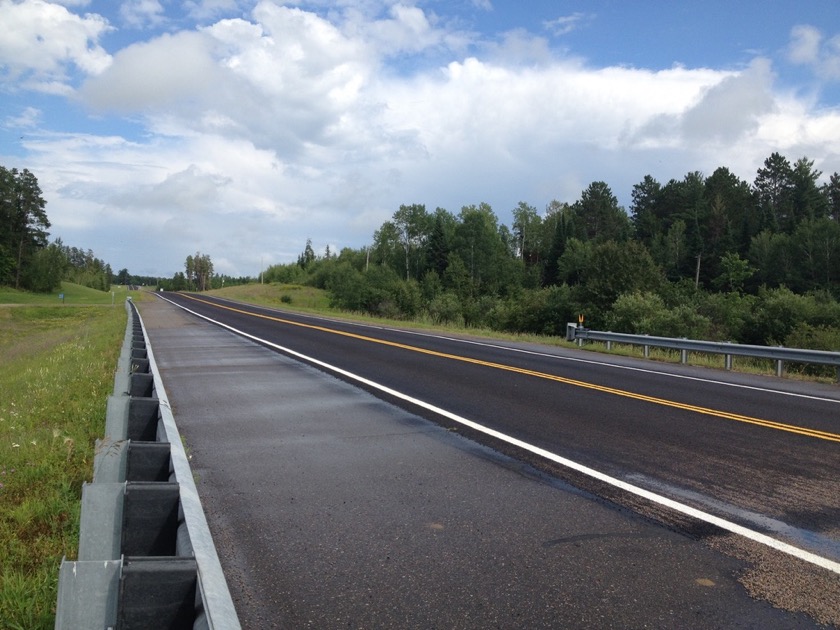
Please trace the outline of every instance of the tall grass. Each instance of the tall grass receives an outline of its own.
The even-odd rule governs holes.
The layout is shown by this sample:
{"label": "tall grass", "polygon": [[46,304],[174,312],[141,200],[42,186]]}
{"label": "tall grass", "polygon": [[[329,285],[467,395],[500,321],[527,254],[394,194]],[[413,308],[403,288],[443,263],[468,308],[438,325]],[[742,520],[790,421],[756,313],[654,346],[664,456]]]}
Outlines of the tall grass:
{"label": "tall grass", "polygon": [[81,485],[91,478],[94,441],[104,433],[106,399],[113,389],[113,376],[126,326],[126,313],[121,304],[114,307],[0,306],[0,629],[52,628],[54,624],[58,571],[62,555],[72,559],[77,556]]}

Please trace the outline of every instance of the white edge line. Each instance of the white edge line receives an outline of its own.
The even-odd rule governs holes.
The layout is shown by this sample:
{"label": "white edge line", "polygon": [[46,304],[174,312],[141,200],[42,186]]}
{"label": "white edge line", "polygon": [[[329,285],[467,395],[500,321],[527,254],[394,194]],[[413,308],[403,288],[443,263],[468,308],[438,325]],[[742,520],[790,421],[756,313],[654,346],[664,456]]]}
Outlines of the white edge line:
{"label": "white edge line", "polygon": [[735,523],[705,512],[613,477],[465,418],[433,405],[407,395],[343,369],[250,334],[191,310],[159,295],[158,297],[190,313],[237,334],[340,375],[444,417],[597,480],[675,511],[744,537],[840,575],[840,562],[836,562]]}

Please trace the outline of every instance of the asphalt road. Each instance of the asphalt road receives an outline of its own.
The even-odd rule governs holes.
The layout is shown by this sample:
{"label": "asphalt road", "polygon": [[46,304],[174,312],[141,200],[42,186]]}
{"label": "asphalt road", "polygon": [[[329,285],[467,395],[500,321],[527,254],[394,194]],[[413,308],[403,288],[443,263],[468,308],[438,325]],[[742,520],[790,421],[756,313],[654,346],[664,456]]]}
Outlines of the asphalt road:
{"label": "asphalt road", "polygon": [[[265,341],[261,348],[162,302],[140,305],[178,422],[194,454],[200,489],[244,627],[667,627],[807,627],[814,621],[840,623],[840,575],[620,490],[557,462],[567,460],[767,535],[836,563],[840,554],[840,389],[611,358],[576,351],[458,339],[343,323],[195,297],[166,295],[171,300]],[[551,460],[461,424],[460,417],[562,458]],[[336,377],[320,361],[347,372]]]}

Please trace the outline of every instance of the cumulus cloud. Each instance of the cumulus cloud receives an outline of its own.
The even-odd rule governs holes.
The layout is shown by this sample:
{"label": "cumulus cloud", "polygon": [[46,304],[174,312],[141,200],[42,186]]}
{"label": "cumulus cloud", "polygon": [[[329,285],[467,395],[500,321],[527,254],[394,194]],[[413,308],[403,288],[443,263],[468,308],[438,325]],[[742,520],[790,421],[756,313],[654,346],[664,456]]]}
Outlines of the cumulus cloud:
{"label": "cumulus cloud", "polygon": [[223,72],[212,57],[212,43],[203,33],[184,31],[173,35],[165,34],[150,41],[131,45],[116,54],[111,65],[97,76],[91,78],[80,88],[80,96],[94,109],[124,113],[143,113],[163,110],[168,107],[188,105],[191,101],[202,107],[219,83],[219,75]]}
{"label": "cumulus cloud", "polygon": [[743,72],[723,79],[717,84],[704,91],[700,101],[683,115],[682,128],[686,138],[691,141],[696,141],[710,138],[720,141],[734,142],[746,134],[755,131],[762,116],[773,111],[774,102],[771,90],[773,78],[770,61],[765,59],[756,59]]}
{"label": "cumulus cloud", "polygon": [[[545,37],[517,29],[483,41],[413,3],[308,0],[294,3],[257,2],[248,13],[237,15],[234,0],[196,0],[183,5],[193,16],[229,15],[193,29],[157,34],[115,52],[109,66],[89,75],[76,96],[93,114],[130,119],[143,130],[138,141],[114,136],[29,134],[24,142],[50,202],[50,219],[68,243],[83,243],[116,266],[140,273],[172,275],[196,249],[211,254],[220,273],[255,274],[262,263],[293,261],[309,236],[316,246],[361,247],[402,202],[456,210],[463,205],[487,200],[502,218],[520,199],[541,207],[552,199],[573,202],[591,181],[603,178],[626,204],[630,189],[648,173],[663,179],[725,165],[745,179],[774,150],[815,158],[821,170],[837,170],[840,111],[818,110],[795,94],[780,93],[771,62],[760,57],[737,69],[593,67],[584,59],[557,55]],[[804,30],[791,38],[790,61],[824,67],[833,44],[819,33]],[[120,235],[113,247],[160,251],[159,260],[129,260],[81,237],[104,226]],[[22,108],[4,124],[37,127],[44,114]],[[62,88],[62,67],[76,62],[66,53],[41,73]],[[35,33],[45,29],[32,9],[45,3],[27,0],[30,21],[18,30]],[[552,24],[558,33],[587,19],[577,14]],[[95,50],[101,31],[84,38],[86,50]]]}
{"label": "cumulus cloud", "polygon": [[773,111],[775,106],[772,92],[773,78],[771,63],[766,59],[758,58],[740,72],[717,73],[716,80],[702,88],[694,100],[678,111],[655,115],[628,139],[630,144],[637,143],[646,147],[667,146],[678,146],[687,142],[693,145],[711,143],[718,144],[733,144],[749,133],[755,133],[763,117]]}
{"label": "cumulus cloud", "polygon": [[371,100],[368,92],[378,61],[365,41],[351,39],[329,22],[309,12],[262,2],[253,11],[254,22],[228,18],[198,31],[163,35],[147,42],[135,44],[119,52],[107,72],[88,81],[80,92],[86,103],[95,110],[147,114],[160,131],[162,124],[172,133],[216,133],[246,137],[260,147],[270,148],[288,159],[305,150],[332,147],[340,151],[358,151],[361,142],[381,147],[389,142],[388,135],[371,118],[383,103]]}
{"label": "cumulus cloud", "polygon": [[796,25],[791,32],[791,38],[788,48],[788,58],[792,63],[811,67],[815,74],[822,79],[832,81],[840,80],[840,35],[835,35],[827,38],[818,28],[810,25]]}
{"label": "cumulus cloud", "polygon": [[120,16],[127,25],[134,28],[142,28],[158,26],[165,21],[164,14],[164,8],[158,0],[124,0],[120,7]]}
{"label": "cumulus cloud", "polygon": [[32,89],[53,93],[68,93],[72,89],[68,82],[68,66],[74,66],[86,74],[95,75],[105,70],[110,63],[110,56],[98,43],[99,38],[112,28],[102,16],[88,14],[82,17],[70,12],[63,6],[39,0],[26,0],[19,2],[0,0],[0,12],[3,16],[3,27],[0,31],[0,66],[12,80],[26,80],[26,86]]}

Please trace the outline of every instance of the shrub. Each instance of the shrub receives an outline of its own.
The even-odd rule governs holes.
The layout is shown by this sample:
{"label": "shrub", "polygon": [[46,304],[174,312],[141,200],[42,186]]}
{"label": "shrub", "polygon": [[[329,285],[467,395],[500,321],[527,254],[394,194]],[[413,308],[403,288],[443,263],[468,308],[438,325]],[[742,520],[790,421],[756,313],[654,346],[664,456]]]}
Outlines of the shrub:
{"label": "shrub", "polygon": [[761,289],[744,330],[743,342],[756,344],[777,345],[783,343],[794,330],[803,325],[826,328],[840,328],[840,305],[824,292],[800,295],[794,293],[785,286],[773,289]]}
{"label": "shrub", "polygon": [[746,328],[750,322],[751,312],[754,306],[755,297],[736,293],[704,293],[696,299],[698,312],[707,317],[711,322],[710,339],[722,341],[743,341]]}
{"label": "shrub", "polygon": [[437,324],[463,324],[463,317],[461,305],[457,296],[451,292],[444,292],[433,299],[428,306],[428,313],[433,322]]}
{"label": "shrub", "polygon": [[668,337],[684,337],[698,339],[707,339],[711,330],[711,321],[700,313],[691,305],[685,304],[670,308],[666,306],[664,300],[656,294],[648,292],[635,292],[620,295],[607,317],[607,327],[616,332],[635,334],[645,334]]}
{"label": "shrub", "polygon": [[[807,324],[802,324],[794,329],[785,339],[785,346],[795,348],[830,351],[835,352],[840,351],[840,328],[817,327]],[[829,366],[799,364],[789,363],[787,369],[792,372],[798,372],[810,375],[825,376],[832,377],[836,372],[836,368]]]}
{"label": "shrub", "polygon": [[506,331],[548,335],[564,335],[566,326],[569,321],[576,321],[576,313],[571,297],[571,290],[567,284],[542,289],[523,291],[519,296],[509,299],[499,308],[495,327]]}
{"label": "shrub", "polygon": [[614,303],[610,313],[606,316],[606,327],[612,331],[633,334],[653,334],[650,329],[650,322],[654,320],[658,314],[667,310],[664,301],[659,295],[653,293],[636,291],[636,292],[622,294]]}

